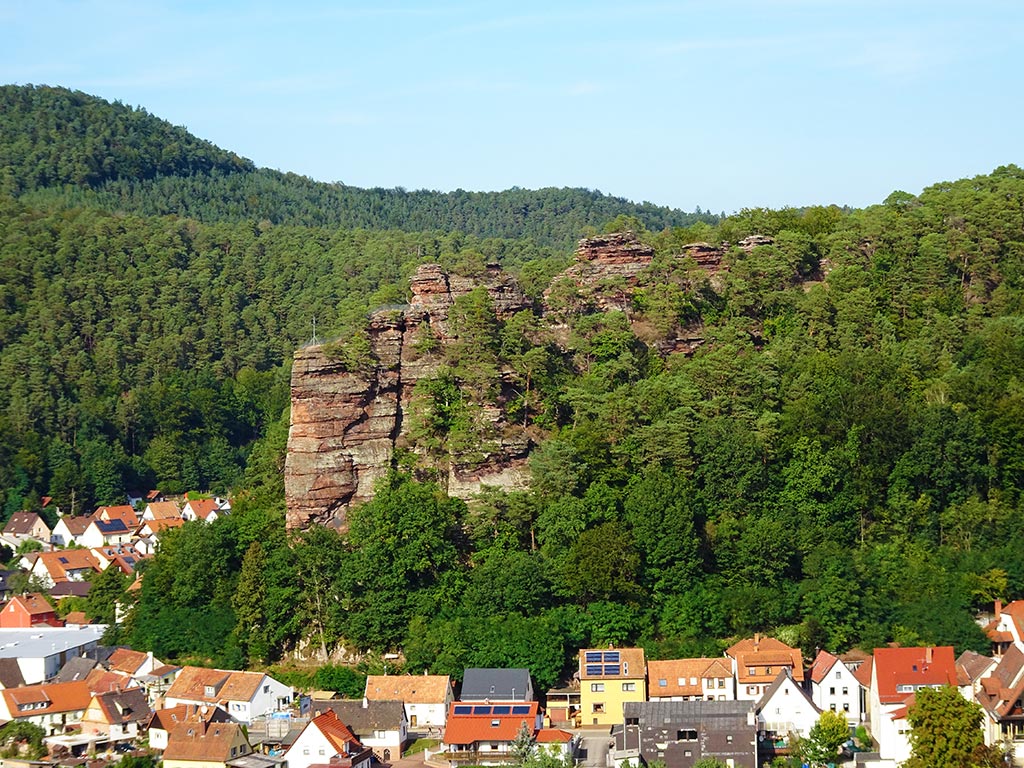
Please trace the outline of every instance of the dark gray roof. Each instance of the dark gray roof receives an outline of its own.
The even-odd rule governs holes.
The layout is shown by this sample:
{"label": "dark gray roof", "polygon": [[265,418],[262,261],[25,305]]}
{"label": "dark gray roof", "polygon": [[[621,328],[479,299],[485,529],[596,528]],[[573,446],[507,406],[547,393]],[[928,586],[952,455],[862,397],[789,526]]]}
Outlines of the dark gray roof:
{"label": "dark gray roof", "polygon": [[73,657],[65,663],[55,677],[53,682],[63,683],[84,680],[92,670],[100,666],[97,661],[84,657]]}
{"label": "dark gray roof", "polygon": [[90,591],[91,583],[84,581],[67,581],[57,583],[49,591],[51,596],[56,598],[69,597],[86,597]]}
{"label": "dark gray roof", "polygon": [[392,701],[368,701],[365,708],[362,700],[322,700],[313,702],[312,708],[315,713],[322,713],[329,709],[334,711],[338,718],[352,730],[357,737],[361,738],[376,729],[385,730],[398,730],[404,718],[404,707],[402,702]]}
{"label": "dark gray roof", "polygon": [[529,670],[525,669],[481,668],[465,668],[460,698],[463,701],[510,701],[515,700],[524,701],[531,690]]}
{"label": "dark gray roof", "polygon": [[16,658],[0,658],[0,685],[3,689],[20,687],[26,684],[18,662]]}
{"label": "dark gray roof", "polygon": [[643,722],[664,722],[669,719],[672,723],[697,718],[704,719],[718,717],[746,716],[755,710],[755,701],[715,701],[698,700],[690,701],[624,702],[624,719],[637,719]]}

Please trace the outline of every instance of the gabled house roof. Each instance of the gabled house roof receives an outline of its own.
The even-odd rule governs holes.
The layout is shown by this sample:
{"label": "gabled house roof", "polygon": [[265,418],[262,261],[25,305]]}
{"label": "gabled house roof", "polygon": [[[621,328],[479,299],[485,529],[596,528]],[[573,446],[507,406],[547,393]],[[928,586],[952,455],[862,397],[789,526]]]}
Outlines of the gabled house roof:
{"label": "gabled house roof", "polygon": [[903,702],[916,688],[946,685],[957,686],[957,676],[953,648],[949,645],[936,647],[876,648],[874,652],[874,679],[877,685],[877,693],[881,704],[893,704]]}
{"label": "gabled house roof", "polygon": [[69,572],[81,570],[91,570],[98,573],[102,570],[96,558],[89,550],[81,549],[68,549],[38,553],[35,563],[44,567],[53,582],[61,582],[70,580]]}
{"label": "gabled house roof", "polygon": [[22,609],[32,620],[48,616],[54,614],[55,610],[41,593],[27,593],[14,596],[4,607],[14,605]]}
{"label": "gabled house roof", "polygon": [[166,693],[167,699],[180,699],[199,702],[214,703],[225,701],[251,701],[267,675],[260,672],[220,670],[186,666],[181,671]]}
{"label": "gabled house roof", "polygon": [[197,519],[207,520],[212,513],[222,512],[220,507],[216,501],[212,499],[197,499],[187,501],[185,506],[190,509]]}
{"label": "gabled house roof", "polygon": [[169,732],[168,744],[163,755],[164,760],[175,760],[210,763],[222,763],[231,757],[231,747],[241,741],[248,743],[241,726],[235,723],[204,722],[182,724]]}
{"label": "gabled house roof", "polygon": [[148,721],[152,713],[144,691],[140,688],[136,687],[120,691],[113,691],[95,694],[89,708],[95,703],[104,723],[112,724],[125,724],[133,722],[140,723]]}
{"label": "gabled house roof", "polygon": [[117,648],[111,655],[107,661],[108,667],[110,671],[130,676],[136,674],[139,670],[150,658],[147,653],[126,648]]}
{"label": "gabled house roof", "polygon": [[[813,683],[818,684],[822,683],[834,668],[836,664],[841,664],[846,668],[844,663],[836,656],[824,650],[819,651],[813,662],[809,671],[810,678]],[[853,672],[849,673],[856,678]]]}
{"label": "gabled house roof", "polygon": [[362,700],[329,700],[316,702],[313,707],[314,711],[321,713],[329,710],[334,712],[340,721],[347,725],[357,737],[369,731],[378,730],[400,730],[404,717],[404,705],[398,701],[367,701],[365,707]]}
{"label": "gabled house roof", "polygon": [[[92,696],[88,686],[83,680],[63,683],[40,684],[2,690],[8,710],[14,718],[66,712],[83,711],[87,708]],[[26,705],[31,705],[31,708],[23,709]]]}
{"label": "gabled house roof", "polygon": [[1016,600],[1004,606],[997,600],[995,607],[995,617],[983,628],[992,643],[1012,643],[1018,641],[1024,641],[1024,600]]}
{"label": "gabled house roof", "polygon": [[980,679],[981,688],[976,696],[978,703],[996,719],[1001,719],[1013,715],[1019,717],[1024,715],[1020,702],[1021,697],[1024,693],[1024,653],[1015,643],[1010,646],[990,675]]}
{"label": "gabled house roof", "polygon": [[42,527],[46,530],[46,535],[49,535],[49,528],[36,512],[20,511],[13,514],[4,527],[3,533],[7,535],[20,536],[25,536],[30,535],[35,527],[42,523]]}
{"label": "gabled house roof", "polygon": [[231,722],[229,714],[223,709],[217,706],[182,704],[174,707],[153,711],[146,728],[155,728],[170,732],[183,723],[205,723],[218,722],[222,723]]}
{"label": "gabled house roof", "polygon": [[973,651],[967,649],[956,659],[956,666],[958,685],[964,686],[972,685],[997,664],[995,660]]}
{"label": "gabled house roof", "polygon": [[460,697],[464,701],[507,700],[525,701],[532,688],[528,669],[520,668],[466,668],[464,674]]}
{"label": "gabled house roof", "polygon": [[772,683],[781,667],[791,668],[793,679],[799,682],[804,681],[803,658],[800,650],[789,646],[774,638],[756,634],[753,638],[741,640],[726,650],[726,654],[736,661],[737,679],[740,684],[759,683]]}
{"label": "gabled house roof", "polygon": [[116,518],[111,520],[95,519],[90,524],[95,525],[99,532],[105,536],[120,535],[126,535],[130,533],[129,528],[124,519]]}
{"label": "gabled house roof", "polygon": [[92,694],[124,689],[129,686],[129,681],[124,676],[117,673],[108,671],[101,667],[96,667],[87,676],[85,680]]}
{"label": "gabled house roof", "polygon": [[[525,722],[532,736],[536,731],[536,720],[539,705],[536,701],[513,705],[491,705],[481,706],[453,704],[450,709],[443,741],[447,744],[458,745],[466,745],[483,741],[513,741]],[[524,710],[513,714],[512,710]],[[503,712],[507,708],[510,712]],[[466,709],[471,712],[462,712]]]}
{"label": "gabled house roof", "polygon": [[788,685],[797,691],[798,695],[802,697],[818,714],[822,711],[813,701],[803,687],[797,683],[789,668],[783,668],[778,674],[772,684],[768,687],[756,706],[756,710],[759,714],[767,706],[772,699],[781,688]]}
{"label": "gabled house roof", "polygon": [[66,682],[87,680],[91,672],[99,667],[99,663],[93,659],[79,656],[68,660],[58,672],[53,682]]}
{"label": "gabled house roof", "polygon": [[152,520],[146,520],[139,526],[138,533],[144,536],[147,530],[151,534],[156,534],[169,529],[183,526],[185,522],[182,518],[177,516],[172,518],[159,518]]}
{"label": "gabled house roof", "polygon": [[92,516],[64,516],[58,523],[62,522],[72,536],[78,537],[82,535],[92,521]]}
{"label": "gabled house roof", "polygon": [[313,728],[320,731],[339,755],[359,753],[365,748],[355,735],[338,717],[334,712],[329,710],[311,720],[306,727]]}
{"label": "gabled house roof", "polygon": [[[677,696],[704,696],[703,680],[710,678],[732,678],[732,668],[724,658],[692,658],[673,660],[652,660],[647,663],[648,671],[649,691],[650,697]],[[660,685],[663,680],[666,685]]]}
{"label": "gabled house roof", "polygon": [[169,519],[181,519],[181,513],[179,505],[175,502],[167,501],[162,502],[152,502],[148,504],[146,510],[151,515],[154,520]]}
{"label": "gabled house roof", "polygon": [[138,526],[139,520],[137,515],[133,507],[129,505],[118,505],[114,506],[109,506],[99,507],[91,517],[95,520],[102,520],[107,521],[120,520],[125,526],[125,528],[134,528]]}
{"label": "gabled house roof", "polygon": [[366,682],[364,697],[371,701],[401,701],[407,704],[444,704],[451,692],[450,676],[444,675],[368,675]]}

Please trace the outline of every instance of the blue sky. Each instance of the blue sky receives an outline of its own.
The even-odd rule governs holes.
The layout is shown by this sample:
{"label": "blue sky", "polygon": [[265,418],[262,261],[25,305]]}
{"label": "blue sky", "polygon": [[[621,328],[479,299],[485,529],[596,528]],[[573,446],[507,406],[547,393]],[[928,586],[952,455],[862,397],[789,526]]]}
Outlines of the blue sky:
{"label": "blue sky", "polygon": [[263,166],[358,186],[490,190],[512,187],[578,186],[679,208],[732,212],[744,207],[825,204],[870,205],[897,189],[915,193],[931,183],[981,174],[1008,163],[1024,164],[1024,2],[918,2],[914,0],[708,0],[704,2],[369,2],[193,2],[0,0],[0,82],[62,85],[144,109]]}

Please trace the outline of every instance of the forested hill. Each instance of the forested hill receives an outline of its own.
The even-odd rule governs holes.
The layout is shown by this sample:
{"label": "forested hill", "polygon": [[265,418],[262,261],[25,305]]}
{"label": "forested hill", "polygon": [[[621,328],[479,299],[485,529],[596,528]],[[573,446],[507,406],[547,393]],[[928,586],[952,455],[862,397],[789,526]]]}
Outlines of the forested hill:
{"label": "forested hill", "polygon": [[530,238],[541,244],[567,246],[583,232],[619,216],[634,216],[652,231],[718,219],[710,214],[692,214],[647,203],[638,204],[591,190],[571,188],[513,189],[501,192],[443,192],[377,188],[369,189],[319,182],[293,174],[261,168],[140,110],[61,88],[22,86],[0,86],[0,193],[22,196],[36,205],[95,208],[149,215],[175,214],[206,222],[266,221],[274,224],[412,231],[458,231],[480,237]]}

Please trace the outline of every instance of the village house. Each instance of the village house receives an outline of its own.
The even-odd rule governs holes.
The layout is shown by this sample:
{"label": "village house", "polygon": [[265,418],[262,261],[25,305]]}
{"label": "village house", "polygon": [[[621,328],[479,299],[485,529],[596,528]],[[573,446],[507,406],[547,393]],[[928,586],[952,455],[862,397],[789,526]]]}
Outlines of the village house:
{"label": "village house", "polygon": [[[969,689],[973,699],[982,707],[983,715],[982,726],[985,732],[985,743],[989,745],[1012,745],[1014,765],[1024,761],[1024,688],[1024,653],[1018,645],[1012,643],[996,662],[983,669],[982,657],[975,659],[965,659],[966,653],[957,662],[958,672],[972,670],[982,672],[976,679],[976,684]],[[961,686],[961,694],[966,692]],[[961,683],[967,682],[961,677]]]}
{"label": "village house", "polygon": [[106,661],[107,670],[129,679],[133,685],[140,678],[151,673],[156,668],[162,666],[162,662],[156,659],[151,652],[136,651],[128,648],[116,648]]}
{"label": "village house", "polygon": [[152,711],[146,727],[150,748],[164,750],[168,747],[170,733],[183,724],[190,723],[194,725],[208,725],[214,723],[231,723],[230,717],[222,708],[213,706],[179,705],[174,707]]}
{"label": "village house", "polygon": [[293,689],[260,672],[221,670],[185,666],[181,670],[165,695],[166,707],[182,704],[207,705],[222,705],[234,721],[247,724],[257,717],[289,708],[293,697]]}
{"label": "village house", "polygon": [[642,648],[625,648],[621,649],[584,649],[579,652],[579,673],[581,697],[581,717],[584,725],[615,725],[623,722],[623,704],[628,701],[645,701],[647,697],[645,656]]}
{"label": "village house", "polygon": [[992,655],[998,658],[1014,645],[1024,648],[1024,600],[1016,600],[1003,607],[1002,600],[996,600],[994,604],[994,618],[983,628],[992,644]]}
{"label": "village house", "polygon": [[221,502],[215,499],[189,499],[184,504],[181,511],[182,520],[189,521],[201,520],[210,523],[214,521],[226,511]]}
{"label": "village house", "polygon": [[179,506],[176,502],[166,501],[148,502],[143,512],[141,518],[141,522],[169,519],[174,519],[181,520],[181,510]]}
{"label": "village house", "polygon": [[88,685],[83,681],[77,682],[29,685],[19,688],[0,690],[0,720],[26,722],[41,727],[47,736],[63,733],[65,726],[79,723],[92,697]]}
{"label": "village house", "polygon": [[701,759],[712,759],[736,768],[757,768],[761,764],[756,758],[756,721],[753,702],[694,699],[686,701],[629,702],[624,705],[624,724],[614,729],[615,742],[613,756],[616,766],[646,764],[662,763],[668,768],[689,768]]}
{"label": "village house", "polygon": [[817,707],[823,710],[843,713],[850,725],[855,727],[863,721],[865,712],[864,703],[864,689],[855,675],[838,657],[823,650],[817,655],[809,671],[809,678],[811,689],[811,697]]}
{"label": "village house", "polygon": [[407,737],[407,720],[403,704],[397,701],[331,700],[314,702],[314,713],[318,715],[328,710],[333,711],[337,716],[352,732],[360,743],[372,750],[377,759],[386,763],[401,756]]}
{"label": "village house", "polygon": [[111,743],[135,739],[140,734],[140,730],[148,721],[152,714],[144,692],[141,688],[134,687],[123,690],[115,690],[94,694],[81,720],[82,734],[100,736]]}
{"label": "village house", "polygon": [[51,534],[51,543],[56,546],[65,547],[82,544],[79,540],[81,536],[85,532],[92,520],[91,516],[65,516],[60,518],[55,525]]}
{"label": "village house", "polygon": [[913,694],[922,687],[957,686],[957,674],[952,646],[939,647],[875,648],[868,700],[872,735],[878,743],[881,758],[899,764],[910,757],[909,727],[906,721],[907,710],[913,703]]}
{"label": "village house", "polygon": [[328,710],[310,721],[285,753],[284,758],[290,768],[308,768],[313,765],[330,765],[339,768],[357,768],[370,765],[373,752],[362,744],[345,724],[341,722],[333,711]]}
{"label": "village house", "polygon": [[130,505],[100,506],[92,515],[92,519],[107,522],[118,520],[124,523],[126,528],[131,529],[138,527],[140,521],[134,507]]}
{"label": "village house", "polygon": [[63,582],[81,582],[92,574],[99,573],[103,570],[95,556],[87,549],[67,549],[53,551],[32,553],[22,558],[21,565],[34,576],[38,577],[43,585],[51,587]]}
{"label": "village house", "polygon": [[56,627],[64,627],[64,622],[57,618],[56,611],[41,593],[27,593],[12,597],[0,611],[0,629],[6,629],[29,628],[41,625]]}
{"label": "village house", "polygon": [[772,761],[776,756],[789,756],[796,742],[807,737],[811,729],[819,719],[821,712],[801,685],[795,681],[788,667],[784,667],[756,705],[758,737],[758,760]]}
{"label": "village house", "polygon": [[804,675],[802,654],[799,649],[793,648],[774,638],[755,634],[753,638],[741,640],[726,650],[726,655],[730,658],[736,683],[736,697],[740,700],[758,701],[777,678],[779,672],[788,668],[793,679],[799,684],[803,685]]}
{"label": "village house", "polygon": [[18,541],[33,540],[45,543],[50,542],[51,530],[39,514],[34,512],[20,511],[13,514],[3,528],[3,534]]}
{"label": "village house", "polygon": [[735,685],[729,660],[724,658],[695,658],[674,660],[652,660],[647,663],[648,673],[649,701],[671,701],[712,700],[727,701],[736,699]]}
{"label": "village house", "polygon": [[78,539],[78,543],[89,548],[98,548],[107,546],[124,545],[131,541],[132,535],[136,526],[129,527],[123,519],[117,518],[110,520],[99,519],[94,517],[90,522],[85,531]]}
{"label": "village house", "polygon": [[541,717],[538,702],[487,704],[455,702],[451,708],[439,752],[429,755],[434,761],[447,763],[453,768],[463,764],[487,766],[492,765],[506,765],[515,762],[516,757],[513,751],[513,744],[520,732],[525,730],[532,739],[541,729]]}
{"label": "village house", "polygon": [[364,699],[368,701],[401,701],[405,709],[409,729],[413,731],[444,728],[450,706],[454,699],[450,677],[445,675],[368,675],[364,692]]}
{"label": "village house", "polygon": [[177,727],[169,734],[167,746],[164,750],[162,761],[163,768],[225,768],[230,759],[249,754],[252,750],[242,727],[236,723],[205,722],[191,723],[187,722]]}

